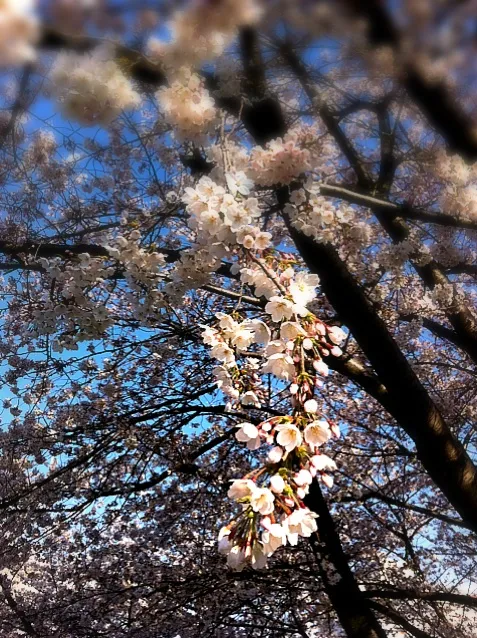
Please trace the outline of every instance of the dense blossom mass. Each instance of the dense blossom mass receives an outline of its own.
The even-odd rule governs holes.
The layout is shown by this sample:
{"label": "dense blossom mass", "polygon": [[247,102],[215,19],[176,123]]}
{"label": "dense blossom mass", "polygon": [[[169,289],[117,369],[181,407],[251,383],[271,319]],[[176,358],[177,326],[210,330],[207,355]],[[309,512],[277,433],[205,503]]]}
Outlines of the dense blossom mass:
{"label": "dense blossom mass", "polygon": [[475,7],[473,2],[353,2],[349,0],[190,0],[183,2],[128,3],[105,0],[0,1],[0,66],[2,74],[0,129],[0,362],[2,377],[0,447],[0,637],[75,638],[465,638],[476,634],[477,416],[477,163],[475,87]]}

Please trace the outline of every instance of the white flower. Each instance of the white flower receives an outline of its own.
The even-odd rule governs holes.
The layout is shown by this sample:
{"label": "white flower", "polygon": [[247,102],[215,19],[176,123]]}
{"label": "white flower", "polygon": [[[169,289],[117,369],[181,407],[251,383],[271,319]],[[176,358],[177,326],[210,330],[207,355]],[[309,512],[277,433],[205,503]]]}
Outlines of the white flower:
{"label": "white flower", "polygon": [[317,275],[304,273],[305,272],[299,272],[291,282],[288,290],[295,303],[300,306],[305,306],[313,300],[316,296],[315,288],[319,283],[319,279]]}
{"label": "white flower", "polygon": [[311,484],[313,479],[312,475],[309,471],[305,469],[301,469],[295,476],[294,479],[295,483],[300,487],[306,486]]}
{"label": "white flower", "polygon": [[283,449],[279,446],[275,446],[270,450],[268,454],[268,458],[271,463],[277,463],[282,459],[283,455]]}
{"label": "white flower", "polygon": [[304,190],[302,189],[298,189],[300,190],[295,190],[291,193],[290,198],[290,202],[296,206],[298,206],[306,201],[306,194]]}
{"label": "white flower", "polygon": [[270,300],[265,307],[265,311],[272,316],[272,320],[277,323],[285,319],[290,319],[294,312],[294,306],[292,302],[285,298],[277,296],[274,296],[270,298]]}
{"label": "white flower", "polygon": [[240,429],[236,432],[235,437],[238,441],[242,442],[247,443],[247,447],[252,450],[257,449],[260,445],[260,439],[259,432],[255,425],[246,422],[241,424],[240,425]]}
{"label": "white flower", "polygon": [[249,225],[251,221],[251,217],[250,217],[245,209],[237,204],[233,204],[235,205],[228,206],[223,210],[224,214],[224,224],[230,227],[233,232],[238,231],[241,227]]}
{"label": "white flower", "polygon": [[32,61],[35,57],[35,51],[33,45],[38,36],[38,22],[33,13],[35,2],[32,0],[3,0],[0,4],[0,66],[17,65]]}
{"label": "white flower", "polygon": [[241,571],[245,567],[246,561],[245,552],[238,546],[234,546],[230,551],[227,557],[227,565],[236,571]]}
{"label": "white flower", "polygon": [[253,511],[258,512],[263,515],[271,514],[274,510],[274,502],[275,498],[272,492],[267,488],[255,488],[252,492],[250,502]]}
{"label": "white flower", "polygon": [[245,201],[241,202],[244,208],[247,212],[252,218],[258,218],[261,214],[259,206],[259,200],[255,197],[248,197]]}
{"label": "white flower", "polygon": [[331,436],[331,433],[329,425],[326,420],[316,420],[307,426],[304,431],[304,437],[306,442],[312,447],[319,446],[327,442]]}
{"label": "white flower", "polygon": [[291,451],[302,443],[302,437],[301,433],[295,424],[291,423],[278,424],[275,429],[278,433],[276,438],[277,442],[280,446],[284,447],[287,452]]}
{"label": "white flower", "polygon": [[271,490],[277,494],[282,493],[285,487],[285,482],[283,478],[278,474],[274,474],[270,479],[270,482]]}
{"label": "white flower", "polygon": [[271,336],[271,332],[269,328],[263,321],[256,319],[253,320],[249,321],[243,323],[244,327],[245,326],[254,333],[254,339],[255,343],[262,344],[266,347],[270,341]]}
{"label": "white flower", "polygon": [[280,327],[280,337],[285,341],[291,341],[295,340],[297,336],[301,335],[302,336],[306,334],[302,327],[301,327],[299,323],[295,322],[284,322]]}
{"label": "white flower", "polygon": [[217,111],[213,100],[199,76],[184,68],[180,72],[170,86],[160,88],[155,95],[163,111],[166,121],[173,126],[178,137],[182,139],[188,139],[200,141],[212,129],[217,116]]}
{"label": "white flower", "polygon": [[230,192],[234,196],[238,193],[244,196],[250,195],[249,194],[254,185],[253,181],[248,178],[243,171],[241,171],[234,174],[228,173],[225,174],[226,182]]}
{"label": "white flower", "polygon": [[304,404],[304,410],[308,413],[316,413],[318,410],[318,404],[316,400],[314,399],[308,399]]}
{"label": "white flower", "polygon": [[218,549],[219,553],[224,554],[228,554],[232,547],[232,545],[229,539],[230,531],[229,527],[222,527],[219,533],[218,540]]}
{"label": "white flower", "polygon": [[265,568],[267,563],[267,555],[265,552],[263,545],[256,543],[252,550],[251,561],[251,565],[253,569],[258,570]]}
{"label": "white flower", "polygon": [[233,365],[235,362],[235,358],[233,350],[228,346],[224,343],[217,343],[211,350],[211,355],[219,361],[226,363],[224,364]]}
{"label": "white flower", "polygon": [[[242,395],[241,400],[242,405],[252,405],[260,409],[261,405],[261,404],[259,399],[255,392],[251,391],[247,391]],[[249,449],[257,449],[255,448],[250,448],[250,446],[249,445]]]}
{"label": "white flower", "polygon": [[287,536],[286,531],[280,524],[275,523],[268,526],[267,530],[263,532],[261,538],[264,548],[264,553],[270,555],[274,552],[280,547],[286,544],[287,540]]}
{"label": "white flower", "polygon": [[272,340],[274,341],[270,341],[265,350],[265,355],[268,357],[278,353],[283,353],[286,347],[286,346],[282,341],[278,340]]}
{"label": "white flower", "polygon": [[317,373],[322,375],[323,376],[327,376],[329,371],[328,365],[323,361],[321,360],[314,360],[313,362],[313,366]]}
{"label": "white flower", "polygon": [[245,479],[238,479],[233,481],[228,491],[227,495],[230,499],[237,500],[250,496],[250,495],[255,488],[255,484],[251,480]]}
{"label": "white flower", "polygon": [[58,101],[65,116],[76,120],[86,125],[100,124],[108,125],[124,110],[137,107],[140,103],[140,96],[133,88],[131,82],[112,58],[112,52],[106,46],[98,48],[91,53],[84,54],[72,53],[61,53],[57,58],[51,72],[51,79],[53,87],[53,92]]}
{"label": "white flower", "polygon": [[233,337],[231,341],[232,345],[240,351],[246,350],[254,341],[255,337],[255,334],[241,325],[237,327]]}
{"label": "white flower", "polygon": [[333,326],[328,329],[328,336],[330,340],[333,343],[338,345],[343,342],[346,337],[345,333],[342,329],[337,326]]}
{"label": "white flower", "polygon": [[317,515],[306,508],[301,508],[292,512],[283,523],[284,528],[286,529],[288,540],[291,545],[295,545],[299,536],[306,537],[304,538],[310,537],[312,533],[316,532],[317,528],[315,519]]}
{"label": "white flower", "polygon": [[213,346],[217,345],[219,342],[218,335],[218,331],[210,327],[206,326],[204,331],[201,334],[203,342],[208,345]]}
{"label": "white flower", "polygon": [[267,249],[271,244],[272,234],[268,232],[258,232],[255,238],[255,245],[256,249],[262,251]]}
{"label": "white flower", "polygon": [[323,454],[315,454],[310,460],[313,466],[319,471],[334,471],[337,467],[335,461],[329,457]]}
{"label": "white flower", "polygon": [[265,364],[262,368],[262,373],[269,373],[273,374],[279,378],[288,381],[295,375],[295,367],[292,358],[288,355],[281,353],[277,353],[270,356]]}
{"label": "white flower", "polygon": [[219,319],[219,326],[222,330],[227,331],[233,334],[239,325],[231,316],[225,313],[219,312],[214,315]]}

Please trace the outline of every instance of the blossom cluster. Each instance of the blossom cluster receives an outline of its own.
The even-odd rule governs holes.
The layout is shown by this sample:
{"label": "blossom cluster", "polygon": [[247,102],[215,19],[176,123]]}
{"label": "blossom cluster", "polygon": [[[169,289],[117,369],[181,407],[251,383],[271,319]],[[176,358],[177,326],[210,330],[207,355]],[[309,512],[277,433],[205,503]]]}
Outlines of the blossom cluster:
{"label": "blossom cluster", "polygon": [[175,133],[179,139],[185,139],[199,141],[205,138],[208,132],[212,130],[217,118],[217,110],[214,105],[214,101],[205,87],[203,80],[197,75],[184,66],[168,87],[163,87],[157,91],[156,95],[166,120],[173,128]]}
{"label": "blossom cluster", "polygon": [[152,58],[161,62],[163,66],[169,69],[178,68],[185,65],[192,67],[197,66],[206,61],[211,60],[221,55],[234,38],[239,27],[255,24],[260,17],[261,11],[259,4],[254,0],[221,0],[207,3],[192,2],[185,10],[175,13],[169,26],[171,34],[169,41],[163,41],[156,38],[150,38],[148,45],[149,54]]}
{"label": "blossom cluster", "polygon": [[[242,506],[240,514],[219,533],[219,550],[227,554],[228,565],[241,570],[248,562],[256,569],[265,566],[267,557],[284,544],[297,544],[299,536],[308,537],[316,530],[315,514],[303,502],[314,478],[319,477],[328,487],[334,483],[330,474],[335,468],[334,461],[318,449],[333,436],[339,436],[339,429],[321,415],[315,392],[329,372],[325,357],[341,355],[340,344],[346,335],[338,326],[329,326],[310,313],[306,306],[315,298],[318,279],[315,275],[296,271],[285,262],[255,259],[250,267],[242,267],[246,281],[268,299],[261,319],[242,319],[219,312],[216,326],[204,326],[203,341],[211,347],[211,355],[221,364],[214,369],[218,386],[232,401],[231,406],[249,406],[260,409],[262,402],[261,375],[269,374],[289,384],[293,414],[269,418],[257,425],[248,421],[240,424],[236,433],[237,440],[246,444],[249,450],[258,450],[264,444],[270,446],[265,465],[234,482],[228,496]],[[247,364],[243,367],[239,364],[242,356]]]}
{"label": "blossom cluster", "polygon": [[270,246],[271,240],[270,233],[260,231],[253,223],[261,214],[258,198],[250,196],[253,183],[243,172],[226,175],[226,187],[216,183],[207,176],[202,177],[194,188],[186,187],[183,200],[191,217],[188,223],[190,227],[207,236],[207,243],[211,240],[228,245],[240,245],[247,249],[264,250]]}
{"label": "blossom cluster", "polygon": [[349,206],[342,204],[337,209],[330,204],[329,200],[320,195],[320,184],[309,178],[301,188],[293,190],[290,196],[290,201],[285,206],[285,211],[288,215],[293,226],[306,235],[319,239],[327,239],[327,232],[328,228],[333,227],[336,223],[343,224],[349,224],[355,216],[353,209]]}
{"label": "blossom cluster", "polygon": [[21,64],[33,60],[35,56],[34,45],[38,35],[38,25],[37,20],[34,15],[35,0],[2,0],[0,3],[0,65]]}
{"label": "blossom cluster", "polygon": [[264,147],[257,146],[252,149],[250,156],[250,167],[251,175],[256,182],[263,186],[272,186],[280,184],[288,184],[296,178],[311,169],[311,152],[301,144],[299,132],[291,130],[283,138],[278,138],[271,141]]}
{"label": "blossom cluster", "polygon": [[206,150],[208,159],[216,165],[209,176],[216,181],[221,181],[225,173],[244,173],[256,184],[266,187],[289,184],[310,171],[312,167],[315,172],[319,166],[321,175],[326,176],[328,163],[335,152],[334,146],[317,141],[321,138],[317,129],[309,126],[298,125],[288,131],[283,138],[275,138],[263,146],[254,146],[249,150],[229,140],[225,140],[222,145],[209,146]]}
{"label": "blossom cluster", "polygon": [[37,261],[44,271],[49,293],[43,300],[40,308],[32,312],[31,336],[36,337],[42,334],[53,334],[59,331],[60,335],[53,344],[54,350],[60,352],[64,349],[78,349],[78,342],[99,337],[114,324],[114,309],[106,303],[108,291],[107,281],[118,277],[128,283],[128,299],[133,311],[135,318],[145,321],[150,310],[161,304],[161,293],[156,286],[163,276],[161,271],[164,263],[164,255],[156,252],[147,252],[139,246],[140,231],[131,231],[128,236],[118,236],[105,248],[111,257],[93,257],[87,253],[81,253],[75,262],[65,264],[60,257],[41,258]]}
{"label": "blossom cluster", "polygon": [[138,107],[140,103],[140,95],[134,90],[130,81],[113,59],[111,51],[106,47],[99,47],[89,54],[63,53],[58,56],[52,69],[50,76],[53,94],[58,101],[65,116],[78,121],[86,125],[100,125],[107,126],[123,111]]}

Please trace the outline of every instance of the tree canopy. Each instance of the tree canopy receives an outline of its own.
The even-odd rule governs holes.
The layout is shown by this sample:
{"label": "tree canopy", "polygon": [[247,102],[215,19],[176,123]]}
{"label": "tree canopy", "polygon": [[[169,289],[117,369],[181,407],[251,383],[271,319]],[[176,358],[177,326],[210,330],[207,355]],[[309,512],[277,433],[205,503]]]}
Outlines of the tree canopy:
{"label": "tree canopy", "polygon": [[477,220],[476,3],[472,0],[367,0],[211,0],[126,2],[122,0],[5,0],[0,3],[1,110],[0,115],[0,350],[2,371],[0,449],[0,635],[63,638],[466,638],[477,634]]}

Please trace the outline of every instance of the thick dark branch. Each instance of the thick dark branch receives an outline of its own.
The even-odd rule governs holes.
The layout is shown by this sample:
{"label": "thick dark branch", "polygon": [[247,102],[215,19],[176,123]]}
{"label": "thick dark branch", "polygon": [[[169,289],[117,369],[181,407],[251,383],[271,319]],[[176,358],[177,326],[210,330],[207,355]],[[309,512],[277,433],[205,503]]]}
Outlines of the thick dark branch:
{"label": "thick dark branch", "polygon": [[370,598],[380,598],[402,600],[421,600],[433,602],[446,602],[461,605],[472,608],[477,608],[477,597],[449,592],[422,592],[413,590],[397,589],[395,590],[368,590],[364,592],[364,596]]}
{"label": "thick dark branch", "polygon": [[366,207],[372,210],[376,210],[406,219],[419,221],[458,229],[469,230],[477,230],[477,221],[462,219],[452,215],[440,212],[432,213],[413,207],[406,203],[398,204],[370,195],[356,192],[350,189],[341,186],[324,184],[320,188],[321,194],[346,201],[350,203]]}
{"label": "thick dark branch", "polygon": [[436,336],[452,343],[458,347],[465,348],[465,345],[457,333],[453,330],[431,319],[425,318],[420,318],[418,315],[408,314],[406,315],[400,315],[400,319],[405,322],[416,320],[421,320],[423,327],[430,331]]}
{"label": "thick dark branch", "polygon": [[400,626],[415,638],[433,638],[430,634],[412,625],[409,621],[396,611],[381,604],[375,601],[370,601],[371,606],[377,611],[394,622],[396,624]]}
{"label": "thick dark branch", "polygon": [[2,575],[0,575],[0,586],[6,602],[10,608],[15,614],[19,620],[23,628],[23,630],[28,636],[38,637],[39,635],[23,610],[22,610],[13,596],[9,585],[6,581],[6,578]]}
{"label": "thick dark branch", "polygon": [[477,275],[477,264],[467,264],[463,263],[461,264],[457,264],[446,269],[446,274],[464,274],[473,276]]}
{"label": "thick dark branch", "polygon": [[[0,241],[0,252],[12,257],[32,256],[36,258],[48,258],[57,257],[72,258],[86,252],[93,257],[110,257],[110,253],[105,247],[95,244],[77,243],[79,244],[64,244],[33,242],[26,242],[19,244],[15,244],[8,242]],[[166,256],[166,261],[171,262],[175,261],[179,258],[180,254],[179,250],[164,248],[158,248],[157,250]],[[19,263],[16,268],[21,268],[23,264]]]}

